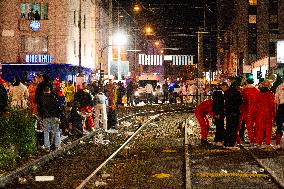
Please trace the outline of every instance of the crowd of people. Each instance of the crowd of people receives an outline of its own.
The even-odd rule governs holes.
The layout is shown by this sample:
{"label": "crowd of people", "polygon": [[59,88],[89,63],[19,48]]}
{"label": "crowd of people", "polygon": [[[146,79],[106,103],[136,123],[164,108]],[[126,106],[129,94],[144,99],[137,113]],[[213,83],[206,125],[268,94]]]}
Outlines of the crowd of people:
{"label": "crowd of people", "polygon": [[[211,145],[224,146],[230,148],[236,148],[241,144],[246,144],[259,147],[259,148],[268,147],[280,148],[281,139],[283,134],[284,114],[284,82],[281,84],[272,86],[272,81],[268,80],[264,80],[257,86],[254,85],[253,79],[247,79],[244,83],[239,79],[235,79],[230,85],[226,82],[221,82],[213,92],[212,98],[206,100],[197,105],[194,112],[199,124],[201,128],[201,145]],[[208,116],[211,117],[216,127],[214,142],[210,144],[207,139],[210,126]],[[271,144],[273,133],[273,128],[276,124],[275,139],[275,145]],[[245,137],[245,129],[246,131],[248,140]]]}
{"label": "crowd of people", "polygon": [[98,82],[94,81],[89,84],[85,83],[79,84],[74,83],[70,80],[66,85],[57,78],[52,80],[45,74],[38,74],[28,83],[23,82],[18,76],[10,83],[0,78],[0,109],[1,113],[7,112],[9,107],[16,109],[27,109],[36,119],[36,129],[39,142],[39,147],[46,151],[60,148],[62,134],[79,137],[97,128],[102,128],[106,130],[113,129],[117,126],[116,111],[119,101],[117,101],[117,91],[118,87],[111,80],[102,87],[99,87]]}

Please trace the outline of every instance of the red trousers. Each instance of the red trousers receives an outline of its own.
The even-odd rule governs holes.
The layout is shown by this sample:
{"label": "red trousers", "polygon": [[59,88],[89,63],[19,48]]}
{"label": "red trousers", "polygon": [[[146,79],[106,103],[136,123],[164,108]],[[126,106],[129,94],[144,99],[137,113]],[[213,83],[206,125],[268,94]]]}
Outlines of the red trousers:
{"label": "red trousers", "polygon": [[196,111],[195,114],[195,115],[197,119],[199,124],[200,124],[201,130],[201,140],[207,140],[208,135],[210,126],[209,123],[209,121],[206,115],[197,113]]}
{"label": "red trousers", "polygon": [[94,128],[94,121],[92,116],[92,112],[93,108],[91,106],[87,106],[85,107],[81,107],[79,110],[80,112],[85,113],[90,113],[90,116],[87,116],[85,124],[86,125],[91,128]]}
{"label": "red trousers", "polygon": [[245,122],[248,133],[248,136],[251,144],[255,143],[255,124],[256,118],[255,114],[248,112],[245,118]]}
{"label": "red trousers", "polygon": [[265,143],[266,145],[270,145],[271,140],[272,136],[272,130],[273,118],[268,118],[265,120],[263,119],[257,120],[256,125],[256,143],[260,145],[262,144],[264,133],[265,131]]}

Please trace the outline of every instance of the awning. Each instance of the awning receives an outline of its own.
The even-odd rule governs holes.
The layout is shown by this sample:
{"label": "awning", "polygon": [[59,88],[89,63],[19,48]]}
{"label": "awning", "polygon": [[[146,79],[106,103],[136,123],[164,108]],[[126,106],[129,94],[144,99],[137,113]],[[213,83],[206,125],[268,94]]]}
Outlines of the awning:
{"label": "awning", "polygon": [[48,75],[51,79],[55,79],[53,78],[58,77],[62,80],[67,80],[67,76],[74,75],[81,73],[85,75],[87,75],[91,74],[92,70],[90,68],[86,68],[75,65],[69,64],[2,64],[2,77],[6,80],[11,82],[15,76],[18,76],[24,79],[25,79],[29,80],[31,75],[33,75],[39,73],[44,73]]}

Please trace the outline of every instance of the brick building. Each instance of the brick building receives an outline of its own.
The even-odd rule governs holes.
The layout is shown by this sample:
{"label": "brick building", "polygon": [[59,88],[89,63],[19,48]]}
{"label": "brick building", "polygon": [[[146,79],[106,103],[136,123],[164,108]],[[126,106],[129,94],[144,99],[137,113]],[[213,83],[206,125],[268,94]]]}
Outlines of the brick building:
{"label": "brick building", "polygon": [[284,17],[284,1],[276,0],[236,0],[230,1],[218,0],[219,13],[218,24],[218,34],[219,38],[217,46],[218,46],[218,59],[219,67],[225,71],[221,74],[228,76],[241,75],[244,73],[253,73],[255,80],[256,78],[257,72],[261,72],[263,78],[268,71],[280,66],[276,60],[277,42],[284,38],[284,20],[280,18]]}
{"label": "brick building", "polygon": [[[108,44],[109,40],[108,23],[109,23],[108,4],[107,0],[96,1],[92,0],[36,0],[32,1],[24,0],[0,0],[0,62],[3,67],[3,77],[9,80],[15,74],[19,74],[28,77],[36,72],[44,72],[46,69],[53,77],[56,73],[65,80],[70,79],[74,79],[74,77],[83,67],[83,72],[89,73],[99,67],[98,64],[101,49]],[[108,59],[106,51],[103,55],[104,59]]]}

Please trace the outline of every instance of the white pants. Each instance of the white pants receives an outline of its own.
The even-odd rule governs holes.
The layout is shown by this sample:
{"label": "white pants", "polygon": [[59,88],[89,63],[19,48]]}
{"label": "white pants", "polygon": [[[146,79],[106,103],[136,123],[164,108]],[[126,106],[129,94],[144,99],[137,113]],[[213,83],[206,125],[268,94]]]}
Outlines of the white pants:
{"label": "white pants", "polygon": [[102,128],[106,130],[107,130],[107,117],[106,104],[97,104],[95,107],[95,126],[98,127],[99,127],[99,122],[103,123],[103,127]]}

